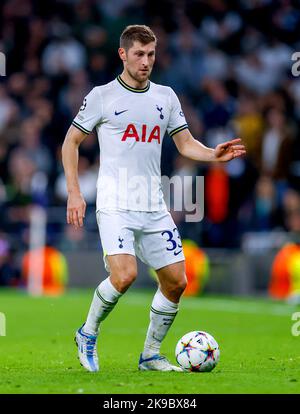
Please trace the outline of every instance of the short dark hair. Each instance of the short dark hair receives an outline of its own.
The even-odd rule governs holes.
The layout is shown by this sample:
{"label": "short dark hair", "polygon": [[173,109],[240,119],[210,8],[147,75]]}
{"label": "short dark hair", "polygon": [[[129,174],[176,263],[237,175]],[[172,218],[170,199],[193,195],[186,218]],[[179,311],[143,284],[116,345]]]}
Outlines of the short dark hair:
{"label": "short dark hair", "polygon": [[144,25],[128,25],[124,30],[121,35],[120,40],[120,47],[125,49],[127,51],[133,45],[134,41],[138,41],[145,45],[151,42],[157,42],[157,39],[154,33],[148,26]]}

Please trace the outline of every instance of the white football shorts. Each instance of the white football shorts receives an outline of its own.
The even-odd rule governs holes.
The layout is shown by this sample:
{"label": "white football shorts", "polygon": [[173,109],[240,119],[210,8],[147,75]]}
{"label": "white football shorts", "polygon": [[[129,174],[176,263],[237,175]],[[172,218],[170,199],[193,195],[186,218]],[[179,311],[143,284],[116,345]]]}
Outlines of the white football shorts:
{"label": "white football shorts", "polygon": [[163,211],[148,212],[123,210],[112,211],[106,210],[98,210],[96,214],[103,251],[105,267],[108,272],[110,271],[106,257],[107,255],[124,254],[136,255],[146,264],[157,270],[170,264],[184,260],[184,256],[180,236],[177,228],[170,214],[167,210]]}

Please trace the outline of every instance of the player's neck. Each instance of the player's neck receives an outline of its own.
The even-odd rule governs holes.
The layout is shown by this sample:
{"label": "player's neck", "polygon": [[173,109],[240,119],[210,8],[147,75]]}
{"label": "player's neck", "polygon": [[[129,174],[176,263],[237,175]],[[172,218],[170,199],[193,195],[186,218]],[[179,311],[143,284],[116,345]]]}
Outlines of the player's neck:
{"label": "player's neck", "polygon": [[149,80],[149,79],[146,80],[142,82],[140,82],[132,78],[129,73],[124,70],[121,74],[120,76],[123,81],[124,82],[129,86],[135,89],[143,89],[147,87]]}

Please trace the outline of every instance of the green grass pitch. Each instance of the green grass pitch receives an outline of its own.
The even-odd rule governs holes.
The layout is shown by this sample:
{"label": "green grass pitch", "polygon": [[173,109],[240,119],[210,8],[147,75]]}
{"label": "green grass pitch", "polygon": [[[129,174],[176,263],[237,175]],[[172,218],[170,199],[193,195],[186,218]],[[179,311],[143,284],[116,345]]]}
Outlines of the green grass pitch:
{"label": "green grass pitch", "polygon": [[0,311],[6,315],[6,336],[0,336],[0,393],[75,393],[123,394],[182,393],[192,394],[211,393],[300,393],[300,336],[292,336],[291,331],[293,322],[291,316],[298,308],[264,299],[240,299],[218,296],[206,296],[195,298],[183,298],[180,311],[162,347],[162,353],[175,362],[174,351],[177,340],[184,334],[193,330],[203,330],[212,334],[220,344],[221,358],[217,367],[211,373],[182,373],[138,372],[137,364],[144,340],[149,318],[149,308],[154,292],[132,290],[126,293],[113,312],[103,324],[99,340],[101,371],[97,373],[88,373],[79,365],[76,348],[73,341],[74,332],[85,318],[93,292],[89,290],[72,290],[60,298],[31,298],[22,292],[0,290]]}

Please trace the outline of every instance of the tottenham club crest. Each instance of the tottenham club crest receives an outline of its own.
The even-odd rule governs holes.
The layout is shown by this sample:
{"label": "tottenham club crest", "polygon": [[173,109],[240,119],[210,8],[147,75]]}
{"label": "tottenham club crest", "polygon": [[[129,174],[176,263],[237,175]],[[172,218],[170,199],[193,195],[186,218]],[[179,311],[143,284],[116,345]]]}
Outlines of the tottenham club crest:
{"label": "tottenham club crest", "polygon": [[120,241],[119,248],[123,248],[124,247],[123,244],[124,239],[120,239],[122,238],[120,236],[118,239],[119,243]]}
{"label": "tottenham club crest", "polygon": [[160,112],[160,119],[164,119],[164,115],[162,114],[163,108],[158,106],[159,105],[156,105],[156,109]]}

